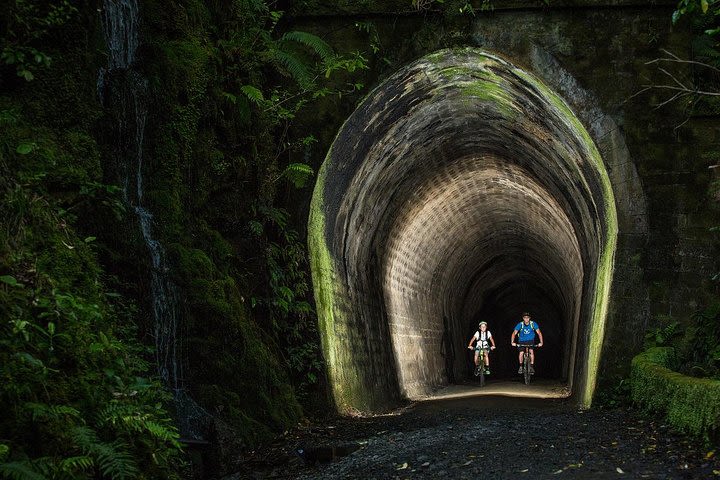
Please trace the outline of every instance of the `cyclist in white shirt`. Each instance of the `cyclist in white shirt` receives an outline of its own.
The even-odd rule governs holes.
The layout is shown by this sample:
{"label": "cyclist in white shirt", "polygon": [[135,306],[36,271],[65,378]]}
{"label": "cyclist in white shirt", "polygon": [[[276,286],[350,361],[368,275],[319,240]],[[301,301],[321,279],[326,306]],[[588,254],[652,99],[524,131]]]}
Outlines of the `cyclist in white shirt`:
{"label": "cyclist in white shirt", "polygon": [[485,374],[490,374],[489,365],[489,351],[495,349],[495,343],[491,333],[487,328],[487,323],[483,321],[478,324],[478,329],[473,336],[472,336],[468,345],[468,349],[473,350],[473,343],[476,343],[474,348],[475,352],[474,361],[477,369],[479,366],[479,355],[481,349],[486,351],[484,356],[485,362]]}

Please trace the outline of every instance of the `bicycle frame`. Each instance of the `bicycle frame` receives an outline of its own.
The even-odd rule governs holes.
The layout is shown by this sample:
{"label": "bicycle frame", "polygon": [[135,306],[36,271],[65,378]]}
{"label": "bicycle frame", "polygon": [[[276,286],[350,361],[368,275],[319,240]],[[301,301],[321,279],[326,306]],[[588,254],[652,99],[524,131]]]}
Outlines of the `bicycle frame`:
{"label": "bicycle frame", "polygon": [[530,369],[531,363],[531,356],[530,352],[533,348],[537,348],[537,345],[519,345],[518,343],[517,348],[520,350],[524,350],[523,357],[523,376],[525,384],[529,385],[531,377]]}
{"label": "bicycle frame", "polygon": [[478,362],[475,368],[475,376],[480,376],[480,387],[484,386],[485,382],[485,357],[488,353],[488,349],[482,348],[478,350]]}

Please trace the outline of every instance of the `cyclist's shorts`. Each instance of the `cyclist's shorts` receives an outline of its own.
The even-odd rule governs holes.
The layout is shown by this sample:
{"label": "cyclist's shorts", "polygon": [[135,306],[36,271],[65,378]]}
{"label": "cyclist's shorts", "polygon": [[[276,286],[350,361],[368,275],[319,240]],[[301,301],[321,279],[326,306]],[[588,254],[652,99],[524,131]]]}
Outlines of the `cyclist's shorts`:
{"label": "cyclist's shorts", "polygon": [[534,341],[521,341],[516,343],[520,346],[528,346],[532,348],[534,345]]}
{"label": "cyclist's shorts", "polygon": [[478,352],[481,350],[484,350],[485,352],[489,352],[489,347],[475,347],[475,351]]}

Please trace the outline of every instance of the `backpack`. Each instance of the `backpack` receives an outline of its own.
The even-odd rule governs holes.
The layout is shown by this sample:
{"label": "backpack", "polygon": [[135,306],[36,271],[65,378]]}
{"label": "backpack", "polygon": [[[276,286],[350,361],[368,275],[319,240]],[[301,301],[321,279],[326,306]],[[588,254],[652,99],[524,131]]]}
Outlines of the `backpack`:
{"label": "backpack", "polygon": [[[537,330],[536,325],[534,322],[534,321],[531,320],[529,325],[532,329],[533,333],[534,332]],[[524,322],[519,322],[522,324],[521,329],[523,328],[524,324]],[[519,335],[519,330],[518,332],[518,337]]]}

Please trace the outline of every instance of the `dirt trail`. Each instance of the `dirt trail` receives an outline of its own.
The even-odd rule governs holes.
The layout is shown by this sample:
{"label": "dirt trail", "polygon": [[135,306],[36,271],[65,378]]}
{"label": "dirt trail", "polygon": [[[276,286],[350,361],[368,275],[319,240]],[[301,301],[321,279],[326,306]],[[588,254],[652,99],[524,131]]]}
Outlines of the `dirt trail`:
{"label": "dirt trail", "polygon": [[[720,478],[720,461],[699,443],[672,433],[663,423],[644,420],[633,413],[620,410],[600,410],[580,411],[563,399],[521,398],[495,395],[483,396],[462,395],[457,398],[445,398],[415,403],[393,414],[368,418],[339,418],[321,425],[312,425],[290,434],[270,448],[257,453],[245,470],[232,478],[372,479],[496,478],[500,479],[627,478],[673,479]],[[318,455],[323,462],[308,466],[294,451],[302,447],[311,460]]]}

